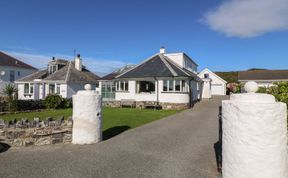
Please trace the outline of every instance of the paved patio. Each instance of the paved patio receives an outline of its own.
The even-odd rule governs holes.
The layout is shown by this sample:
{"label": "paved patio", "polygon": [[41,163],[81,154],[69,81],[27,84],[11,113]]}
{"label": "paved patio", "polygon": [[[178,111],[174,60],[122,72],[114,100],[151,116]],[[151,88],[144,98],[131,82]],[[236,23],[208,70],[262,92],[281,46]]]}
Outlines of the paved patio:
{"label": "paved patio", "polygon": [[192,178],[219,177],[217,170],[214,148],[214,144],[218,141],[218,113],[222,98],[216,98],[211,100],[202,101],[194,106],[194,108],[132,130],[127,131],[119,135],[98,144],[81,146],[72,144],[21,148],[12,148],[7,151],[0,154],[0,177],[59,177],[116,177],[121,177],[126,178],[135,177]]}

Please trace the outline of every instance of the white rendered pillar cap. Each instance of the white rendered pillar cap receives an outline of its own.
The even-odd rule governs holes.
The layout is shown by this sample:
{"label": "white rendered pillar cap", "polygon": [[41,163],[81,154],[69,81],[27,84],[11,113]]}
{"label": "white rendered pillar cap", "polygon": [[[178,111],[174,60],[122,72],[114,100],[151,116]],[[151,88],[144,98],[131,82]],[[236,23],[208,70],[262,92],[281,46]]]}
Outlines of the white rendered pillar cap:
{"label": "white rendered pillar cap", "polygon": [[259,88],[257,83],[253,81],[250,81],[245,84],[244,88],[247,93],[237,94],[233,94],[230,96],[230,100],[237,102],[241,102],[256,103],[275,103],[275,98],[273,95],[260,93],[255,93],[258,91],[258,87]]}
{"label": "white rendered pillar cap", "polygon": [[257,83],[253,81],[250,81],[246,83],[244,87],[245,91],[248,93],[256,93],[258,90],[258,84]]}
{"label": "white rendered pillar cap", "polygon": [[92,90],[92,85],[90,84],[86,84],[84,87],[85,90]]}

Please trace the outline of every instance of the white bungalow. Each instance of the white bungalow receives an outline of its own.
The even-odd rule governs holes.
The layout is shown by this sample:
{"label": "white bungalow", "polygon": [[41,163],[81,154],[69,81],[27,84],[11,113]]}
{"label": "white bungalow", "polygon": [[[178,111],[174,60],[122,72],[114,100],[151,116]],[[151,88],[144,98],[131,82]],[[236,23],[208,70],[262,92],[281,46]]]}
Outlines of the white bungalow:
{"label": "white bungalow", "polygon": [[194,103],[201,98],[201,88],[202,80],[197,75],[197,69],[198,65],[188,56],[184,53],[166,53],[165,48],[161,48],[159,53],[156,54],[144,61],[138,65],[115,77],[116,87],[115,100],[120,102],[131,101],[135,101],[135,105],[138,107],[153,106],[160,106],[165,109],[170,108],[185,108],[192,107]]}
{"label": "white bungalow", "polygon": [[73,94],[74,94],[79,90],[83,90],[85,84],[92,84],[94,88],[98,85],[98,81],[99,77],[85,68],[82,64],[82,60],[78,54],[74,61],[71,61],[59,59],[57,60],[53,57],[52,61],[49,61],[47,69],[36,72],[15,82],[18,84],[18,98],[24,100],[35,99],[33,100],[43,99],[50,94],[58,94],[65,98],[71,98]]}
{"label": "white bungalow", "polygon": [[207,68],[203,69],[198,75],[203,81],[203,87],[202,98],[211,98],[213,94],[214,95],[226,95],[226,86],[227,82],[216,74]]}

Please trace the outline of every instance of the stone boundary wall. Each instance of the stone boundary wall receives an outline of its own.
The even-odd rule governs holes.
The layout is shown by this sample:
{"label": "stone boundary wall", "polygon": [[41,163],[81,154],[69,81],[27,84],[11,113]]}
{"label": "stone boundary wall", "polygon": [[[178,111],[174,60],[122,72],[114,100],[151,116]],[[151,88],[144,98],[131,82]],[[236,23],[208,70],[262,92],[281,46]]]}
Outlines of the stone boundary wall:
{"label": "stone boundary wall", "polygon": [[[159,103],[159,105],[163,107],[161,108],[165,110],[171,109],[180,110],[184,109],[188,109],[189,107],[189,103]],[[115,107],[113,108],[121,107],[121,101],[115,100],[111,100],[109,101],[103,101],[102,104],[105,107]],[[145,107],[150,106],[156,105],[157,103],[153,101],[137,101],[136,104],[136,108],[144,109]]]}
{"label": "stone boundary wall", "polygon": [[65,143],[71,143],[72,139],[72,130],[73,122],[71,118],[66,121],[65,122],[63,117],[55,121],[54,122],[52,118],[48,118],[44,121],[39,121],[39,118],[34,118],[34,120],[30,121],[23,119],[20,121],[13,121],[5,122],[2,120],[0,120],[0,143],[4,143],[9,145],[13,147],[30,146],[46,145],[50,144]]}

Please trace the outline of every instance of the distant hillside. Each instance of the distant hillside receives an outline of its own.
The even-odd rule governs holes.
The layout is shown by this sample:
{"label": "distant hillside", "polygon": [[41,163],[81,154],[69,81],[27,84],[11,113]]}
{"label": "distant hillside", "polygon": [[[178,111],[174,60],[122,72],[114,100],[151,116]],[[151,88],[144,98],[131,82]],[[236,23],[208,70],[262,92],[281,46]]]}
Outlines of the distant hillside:
{"label": "distant hillside", "polygon": [[232,71],[230,72],[215,72],[216,74],[229,83],[234,83],[238,82],[238,71]]}

